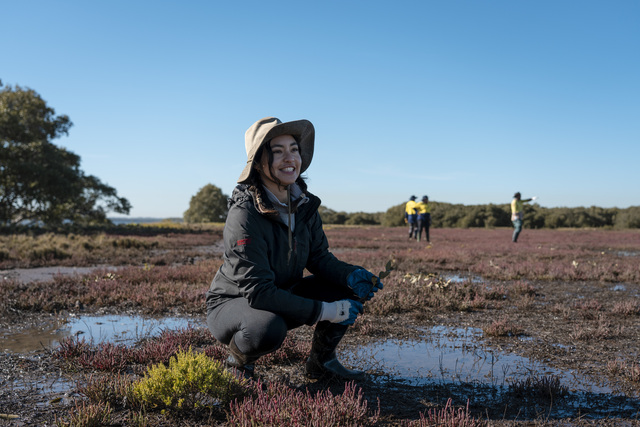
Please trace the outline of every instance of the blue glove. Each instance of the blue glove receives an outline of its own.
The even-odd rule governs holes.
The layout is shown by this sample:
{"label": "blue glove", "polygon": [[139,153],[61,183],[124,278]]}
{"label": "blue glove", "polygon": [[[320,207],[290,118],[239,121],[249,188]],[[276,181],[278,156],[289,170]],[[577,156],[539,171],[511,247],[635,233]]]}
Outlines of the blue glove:
{"label": "blue glove", "polygon": [[366,301],[370,300],[378,290],[384,288],[382,283],[376,276],[376,284],[374,285],[372,280],[375,276],[365,269],[361,268],[352,272],[348,277],[347,281],[348,285],[361,300]]}
{"label": "blue glove", "polygon": [[338,324],[345,325],[350,325],[354,324],[356,319],[359,314],[363,312],[363,304],[359,302],[351,300],[347,300],[350,304],[348,315],[347,319]]}

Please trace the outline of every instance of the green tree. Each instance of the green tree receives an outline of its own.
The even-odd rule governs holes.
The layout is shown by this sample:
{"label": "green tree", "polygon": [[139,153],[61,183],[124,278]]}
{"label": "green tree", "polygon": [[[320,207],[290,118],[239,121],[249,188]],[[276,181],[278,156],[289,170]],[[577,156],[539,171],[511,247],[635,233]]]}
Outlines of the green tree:
{"label": "green tree", "polygon": [[318,209],[318,211],[324,224],[328,224],[341,225],[346,223],[348,216],[345,212],[337,212],[331,209],[321,205]]}
{"label": "green tree", "polygon": [[404,219],[405,208],[406,202],[393,206],[387,209],[382,218],[382,225],[386,227],[390,227],[405,226]]}
{"label": "green tree", "polygon": [[18,224],[41,222],[50,226],[61,225],[66,219],[81,225],[107,223],[107,211],[128,214],[131,207],[127,199],[118,197],[116,190],[104,184],[96,177],[84,174],[80,167],[80,156],[53,144],[51,140],[67,134],[72,123],[67,115],[55,115],[55,111],[33,90],[8,86],[0,91],[0,225],[13,226]]}
{"label": "green tree", "polygon": [[197,194],[192,196],[188,210],[183,213],[183,218],[186,223],[221,222],[225,222],[228,211],[227,206],[228,196],[222,193],[221,189],[212,184],[207,184],[199,190]]}
{"label": "green tree", "polygon": [[640,206],[633,206],[621,210],[614,216],[613,221],[613,225],[617,228],[640,228]]}
{"label": "green tree", "polygon": [[378,218],[378,214],[367,213],[361,212],[357,212],[349,215],[349,216],[345,224],[350,225],[376,225],[380,224],[380,220]]}

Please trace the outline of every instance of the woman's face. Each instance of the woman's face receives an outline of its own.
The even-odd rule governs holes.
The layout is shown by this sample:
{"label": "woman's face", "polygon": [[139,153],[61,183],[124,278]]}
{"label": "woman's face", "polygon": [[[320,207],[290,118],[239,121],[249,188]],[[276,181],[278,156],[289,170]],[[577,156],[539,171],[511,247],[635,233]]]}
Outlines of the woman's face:
{"label": "woman's face", "polygon": [[263,150],[261,161],[261,166],[259,170],[264,182],[273,182],[281,186],[286,186],[295,183],[300,174],[301,164],[302,162],[298,143],[292,135],[282,135],[272,139],[270,143],[270,148],[273,158],[271,165],[269,165],[269,156],[267,150]]}

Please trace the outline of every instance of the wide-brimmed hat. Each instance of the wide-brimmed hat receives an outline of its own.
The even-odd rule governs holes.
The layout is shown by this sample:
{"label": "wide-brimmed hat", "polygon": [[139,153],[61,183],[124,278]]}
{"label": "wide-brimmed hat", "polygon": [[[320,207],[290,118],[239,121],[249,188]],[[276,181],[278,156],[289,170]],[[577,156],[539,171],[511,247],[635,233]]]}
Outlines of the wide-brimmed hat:
{"label": "wide-brimmed hat", "polygon": [[313,156],[314,148],[315,130],[313,124],[307,120],[299,120],[284,123],[276,117],[266,117],[254,123],[245,133],[245,147],[247,155],[247,162],[237,182],[241,184],[247,183],[253,166],[256,154],[261,147],[275,137],[283,135],[291,135],[295,138],[299,145],[301,158],[302,160],[300,174],[306,171],[310,164]]}

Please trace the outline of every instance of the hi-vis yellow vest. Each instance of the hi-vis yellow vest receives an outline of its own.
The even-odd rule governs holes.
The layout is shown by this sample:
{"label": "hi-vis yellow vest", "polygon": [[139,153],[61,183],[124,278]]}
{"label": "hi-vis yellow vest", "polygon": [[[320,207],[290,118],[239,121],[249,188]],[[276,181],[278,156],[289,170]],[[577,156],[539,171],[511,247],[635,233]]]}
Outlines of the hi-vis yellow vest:
{"label": "hi-vis yellow vest", "polygon": [[411,200],[407,202],[405,208],[405,212],[409,215],[415,215],[416,213],[416,208],[418,204],[415,201]]}
{"label": "hi-vis yellow vest", "polygon": [[430,207],[428,203],[420,202],[419,201],[416,205],[417,210],[418,214],[423,214],[430,213]]}

